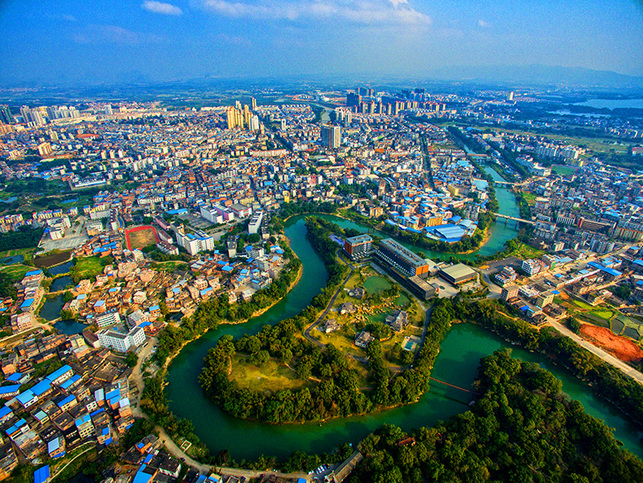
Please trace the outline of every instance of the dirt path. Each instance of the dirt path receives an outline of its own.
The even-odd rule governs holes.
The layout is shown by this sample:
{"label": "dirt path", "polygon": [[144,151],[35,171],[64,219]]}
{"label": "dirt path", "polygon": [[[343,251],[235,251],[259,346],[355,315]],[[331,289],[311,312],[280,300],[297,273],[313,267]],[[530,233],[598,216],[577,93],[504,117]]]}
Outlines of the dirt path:
{"label": "dirt path", "polygon": [[643,384],[643,374],[628,365],[624,362],[613,356],[601,348],[595,346],[574,333],[566,327],[558,322],[550,320],[548,323],[562,334],[570,338],[583,347],[607,363],[620,370],[626,375],[637,381],[638,383]]}

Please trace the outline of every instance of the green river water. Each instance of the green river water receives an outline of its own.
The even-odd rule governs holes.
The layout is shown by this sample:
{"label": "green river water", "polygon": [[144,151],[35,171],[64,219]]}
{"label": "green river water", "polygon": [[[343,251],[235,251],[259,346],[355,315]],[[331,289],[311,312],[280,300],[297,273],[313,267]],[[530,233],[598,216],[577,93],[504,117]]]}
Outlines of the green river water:
{"label": "green river water", "polygon": [[[197,434],[214,454],[226,448],[234,459],[255,458],[263,454],[284,457],[296,450],[311,452],[330,451],[345,442],[357,443],[382,424],[394,424],[408,430],[422,426],[430,426],[468,409],[471,394],[433,382],[430,391],[424,395],[418,403],[368,415],[335,420],[321,424],[315,423],[296,425],[272,425],[241,420],[229,416],[204,397],[197,380],[205,355],[221,336],[227,334],[238,337],[246,333],[257,333],[264,324],[272,324],[295,315],[305,308],[326,283],[327,276],[322,262],[305,238],[304,216],[289,219],[285,232],[303,265],[302,279],[285,298],[261,316],[240,325],[224,325],[187,345],[172,362],[168,371],[166,392],[171,410],[179,417],[192,420]],[[434,368],[433,377],[461,387],[470,387],[476,376],[479,359],[508,344],[495,335],[476,326],[462,324],[453,327],[444,342]],[[597,398],[580,382],[538,355],[514,348],[514,355],[522,359],[539,363],[563,381],[563,390],[571,397],[580,401],[588,412],[615,429],[615,435],[632,452],[643,458],[642,433],[607,403]],[[501,222],[492,225],[490,240],[478,251],[484,255],[494,253],[516,234],[515,224]],[[496,188],[501,213],[517,217],[518,211],[513,195],[506,189]],[[323,216],[343,226],[366,230],[353,222],[330,216]],[[440,254],[430,254],[425,251],[429,257],[439,258]],[[489,170],[491,175],[501,179],[495,171]]]}

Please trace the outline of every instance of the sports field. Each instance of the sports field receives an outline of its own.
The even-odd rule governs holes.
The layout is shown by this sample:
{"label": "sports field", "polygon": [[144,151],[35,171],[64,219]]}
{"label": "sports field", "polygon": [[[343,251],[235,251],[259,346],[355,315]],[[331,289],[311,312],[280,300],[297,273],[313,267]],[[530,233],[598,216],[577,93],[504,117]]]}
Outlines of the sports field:
{"label": "sports field", "polygon": [[153,244],[158,243],[158,236],[154,227],[147,225],[132,228],[125,231],[126,243],[129,250],[141,248]]}

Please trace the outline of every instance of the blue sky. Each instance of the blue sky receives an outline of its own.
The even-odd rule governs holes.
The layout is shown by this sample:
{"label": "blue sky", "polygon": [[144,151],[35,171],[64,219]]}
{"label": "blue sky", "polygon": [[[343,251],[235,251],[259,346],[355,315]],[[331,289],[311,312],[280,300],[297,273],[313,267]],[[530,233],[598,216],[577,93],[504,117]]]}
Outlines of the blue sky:
{"label": "blue sky", "polygon": [[158,81],[204,77],[257,76],[329,74],[425,76],[437,69],[453,66],[520,65],[538,64],[608,70],[643,77],[643,1],[586,0],[486,0],[248,0],[175,0],[167,2],[147,0],[4,0],[0,2],[0,57],[2,64],[0,83],[32,81],[49,83],[70,82],[111,82],[136,78]]}

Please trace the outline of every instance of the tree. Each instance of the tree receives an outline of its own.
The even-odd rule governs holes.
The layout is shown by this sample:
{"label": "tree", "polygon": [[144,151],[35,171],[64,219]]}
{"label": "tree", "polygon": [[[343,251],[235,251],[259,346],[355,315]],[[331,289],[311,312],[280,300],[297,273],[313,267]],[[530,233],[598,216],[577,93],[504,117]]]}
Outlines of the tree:
{"label": "tree", "polygon": [[566,324],[569,329],[573,332],[578,334],[580,332],[581,324],[578,320],[573,317],[568,317],[566,321]]}
{"label": "tree", "polygon": [[138,357],[136,353],[132,351],[129,351],[126,356],[126,357],[125,361],[128,367],[135,367],[138,361]]}

